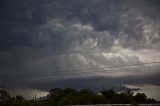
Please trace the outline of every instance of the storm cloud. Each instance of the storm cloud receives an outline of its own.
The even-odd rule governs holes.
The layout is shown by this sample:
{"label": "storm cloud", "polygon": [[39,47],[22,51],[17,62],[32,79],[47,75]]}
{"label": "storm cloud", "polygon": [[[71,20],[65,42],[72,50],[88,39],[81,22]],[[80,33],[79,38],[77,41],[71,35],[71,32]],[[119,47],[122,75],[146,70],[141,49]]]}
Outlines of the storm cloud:
{"label": "storm cloud", "polygon": [[[78,0],[13,0],[1,0],[0,3],[0,81],[1,85],[4,85],[9,88],[25,88],[43,90],[47,90],[52,87],[73,87],[78,89],[83,88],[93,88],[97,89],[106,84],[110,88],[115,86],[116,90],[120,83],[123,83],[129,85],[142,85],[146,84],[151,85],[160,86],[159,74],[160,76],[159,67],[154,67],[154,64],[147,65],[148,69],[141,69],[141,68],[126,70],[128,69],[104,69],[95,71],[94,68],[129,65],[132,64],[138,64],[154,62],[160,62],[160,20],[159,21],[160,13],[160,4],[159,0],[142,0],[140,1],[136,0],[132,1],[126,0],[84,0],[86,1]],[[91,69],[87,73],[80,69]],[[69,73],[62,72],[64,71],[69,71]],[[56,74],[60,72],[62,74]],[[159,66],[160,64],[156,63]],[[132,66],[131,68],[136,67]]]}

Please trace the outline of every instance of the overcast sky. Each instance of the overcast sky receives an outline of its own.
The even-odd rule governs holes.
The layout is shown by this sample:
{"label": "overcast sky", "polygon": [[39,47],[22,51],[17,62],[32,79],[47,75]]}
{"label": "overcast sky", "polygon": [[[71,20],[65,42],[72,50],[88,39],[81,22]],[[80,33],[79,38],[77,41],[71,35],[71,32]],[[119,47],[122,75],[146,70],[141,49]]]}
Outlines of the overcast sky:
{"label": "overcast sky", "polygon": [[[52,88],[59,87],[63,88],[68,87],[77,88],[75,89],[89,88],[95,90],[104,88],[108,89],[109,88],[118,89],[120,84],[126,87],[141,89],[141,92],[145,92],[148,96],[160,100],[160,71],[158,67],[160,63],[152,63],[153,62],[160,62],[160,0],[80,0],[0,0],[0,84],[3,85],[13,93],[20,93],[27,97],[33,96],[35,92],[39,95],[46,94],[46,91]],[[132,66],[126,67],[131,69],[121,69],[117,68],[95,69],[101,67],[121,66],[133,64],[141,64],[144,63],[151,63],[153,64],[143,64],[143,66],[147,68],[138,68],[142,66]],[[84,72],[85,70],[79,70],[82,69],[91,69]]]}

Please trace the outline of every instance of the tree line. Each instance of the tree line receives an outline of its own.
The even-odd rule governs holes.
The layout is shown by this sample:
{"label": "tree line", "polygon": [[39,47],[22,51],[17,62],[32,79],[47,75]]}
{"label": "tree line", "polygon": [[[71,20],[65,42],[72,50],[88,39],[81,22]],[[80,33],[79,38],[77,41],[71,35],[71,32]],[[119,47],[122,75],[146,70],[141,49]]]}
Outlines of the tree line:
{"label": "tree line", "polygon": [[49,93],[46,97],[35,99],[30,100],[26,100],[23,96],[18,95],[15,97],[13,97],[5,90],[4,89],[0,91],[0,106],[55,106],[74,105],[80,105],[99,104],[132,104],[134,105],[142,103],[157,103],[159,102],[152,98],[148,98],[144,93],[138,93],[135,95],[132,94],[134,93],[130,90],[129,89],[123,92],[116,92],[112,89],[106,90],[101,90],[99,93],[91,91],[93,90],[87,89],[83,89],[79,91],[71,88],[67,88],[63,89],[59,88],[54,88],[49,91]]}

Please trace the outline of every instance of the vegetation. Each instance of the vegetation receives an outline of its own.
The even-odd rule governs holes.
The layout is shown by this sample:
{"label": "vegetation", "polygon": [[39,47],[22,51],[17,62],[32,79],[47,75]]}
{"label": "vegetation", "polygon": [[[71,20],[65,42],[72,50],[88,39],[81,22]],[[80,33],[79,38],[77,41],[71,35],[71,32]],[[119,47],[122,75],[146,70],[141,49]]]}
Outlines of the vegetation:
{"label": "vegetation", "polygon": [[138,93],[135,95],[132,94],[134,93],[129,90],[124,91],[126,92],[117,93],[113,90],[112,89],[108,90],[102,90],[101,92],[97,93],[94,92],[88,89],[83,89],[79,91],[69,88],[62,89],[58,88],[55,88],[50,90],[48,95],[42,99],[43,98],[40,98],[36,100],[26,100],[22,97],[24,96],[17,95],[16,97],[11,97],[6,90],[1,90],[0,93],[0,106],[56,106],[71,105],[75,105],[94,104],[131,104],[135,105],[141,103],[157,103],[157,101],[153,99],[149,98],[143,93]]}

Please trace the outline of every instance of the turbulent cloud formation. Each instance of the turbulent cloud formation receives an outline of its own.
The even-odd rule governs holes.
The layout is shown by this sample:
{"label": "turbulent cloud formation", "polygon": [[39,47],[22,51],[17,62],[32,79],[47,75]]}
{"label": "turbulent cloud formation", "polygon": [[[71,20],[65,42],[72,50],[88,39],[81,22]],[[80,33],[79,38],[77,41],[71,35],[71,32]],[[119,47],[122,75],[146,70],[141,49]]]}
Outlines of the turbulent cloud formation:
{"label": "turbulent cloud formation", "polygon": [[129,85],[142,85],[146,84],[149,85],[160,86],[159,77],[160,73],[159,68],[160,63],[146,64],[140,66],[129,66],[125,68],[114,68],[96,69],[102,67],[106,67],[121,66],[133,64],[138,64],[156,62],[160,62],[160,29],[160,22],[159,18],[160,10],[160,4],[159,0],[142,0],[140,1],[136,0],[132,1],[126,0],[88,0],[84,1],[80,0],[30,0],[27,1],[23,0],[1,0],[0,3],[0,61],[0,83],[8,87],[36,89],[39,90],[47,90],[51,87],[63,87],[86,88],[86,87],[100,89],[102,85],[106,85],[111,88],[113,86],[118,87],[120,82]]}

